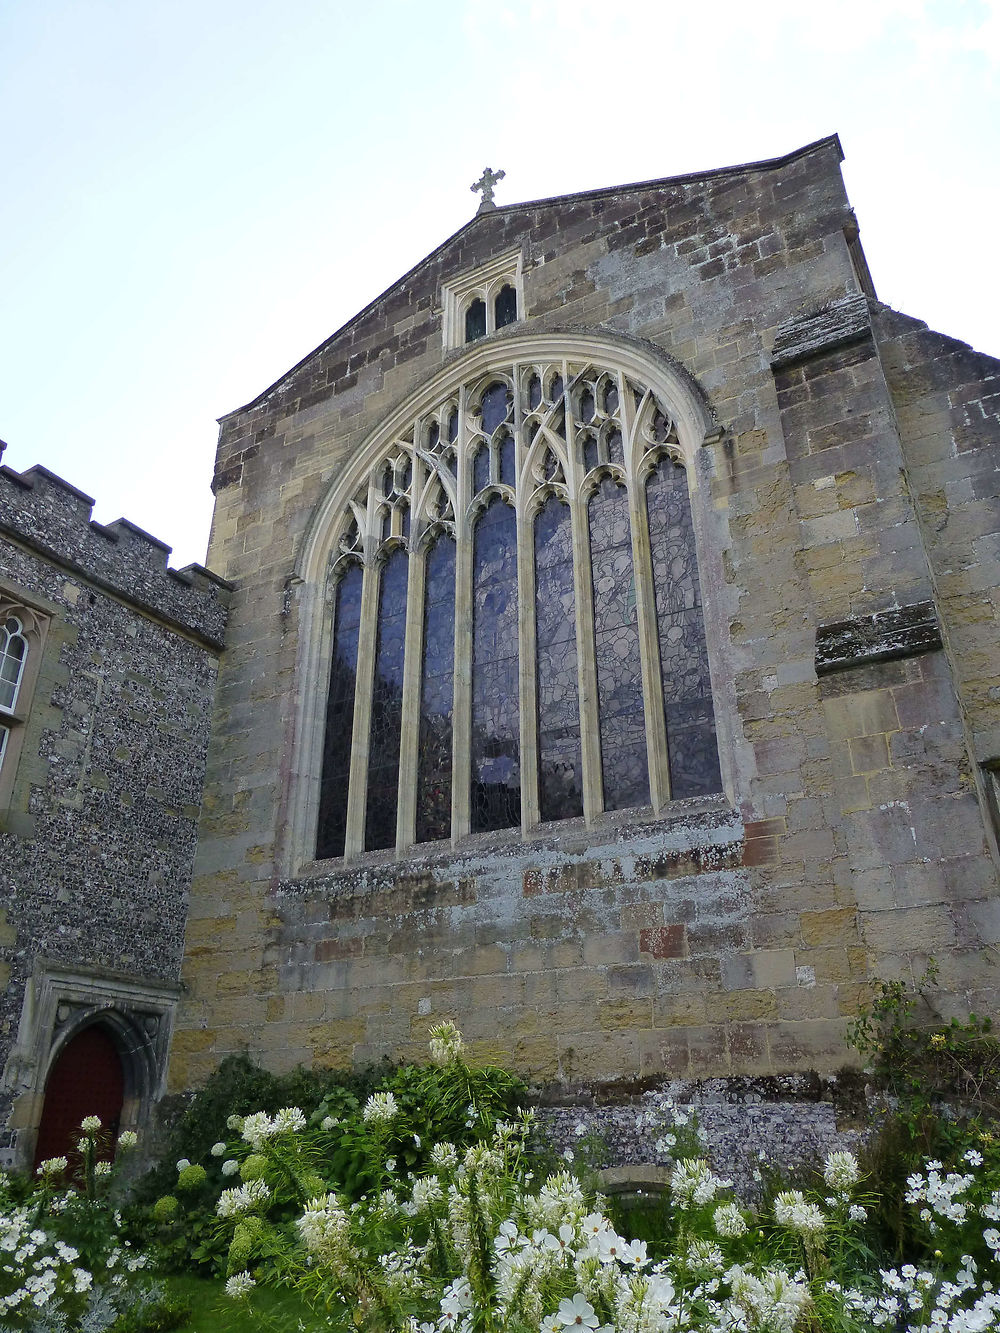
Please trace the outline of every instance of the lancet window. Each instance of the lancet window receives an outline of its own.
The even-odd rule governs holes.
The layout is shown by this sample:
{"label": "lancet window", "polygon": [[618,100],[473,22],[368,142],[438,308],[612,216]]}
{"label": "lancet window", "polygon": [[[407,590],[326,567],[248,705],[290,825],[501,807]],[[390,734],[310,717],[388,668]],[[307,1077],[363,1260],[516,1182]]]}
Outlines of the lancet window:
{"label": "lancet window", "polygon": [[332,642],[316,855],[334,857],[559,820],[647,806],[660,811],[668,801],[722,790],[688,481],[671,413],[650,389],[617,369],[563,362],[502,365],[450,392],[397,435],[372,466],[342,514],[330,567]]}

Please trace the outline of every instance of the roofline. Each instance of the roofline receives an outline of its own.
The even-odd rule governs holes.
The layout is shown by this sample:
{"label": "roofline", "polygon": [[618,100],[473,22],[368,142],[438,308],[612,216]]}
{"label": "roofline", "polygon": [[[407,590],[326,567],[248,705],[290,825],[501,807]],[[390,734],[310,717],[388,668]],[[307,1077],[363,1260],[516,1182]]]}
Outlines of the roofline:
{"label": "roofline", "polygon": [[497,206],[486,213],[477,213],[372,300],[253,399],[216,419],[220,425],[228,420],[260,405],[284,382],[340,337],[397,287],[404,283],[478,222],[481,217],[551,207],[571,202],[606,197],[626,192],[679,185],[733,175],[779,169],[808,154],[830,147],[834,147],[841,163],[845,156],[838,134],[834,133],[777,157],[714,169],[604,187],[517,203]]}

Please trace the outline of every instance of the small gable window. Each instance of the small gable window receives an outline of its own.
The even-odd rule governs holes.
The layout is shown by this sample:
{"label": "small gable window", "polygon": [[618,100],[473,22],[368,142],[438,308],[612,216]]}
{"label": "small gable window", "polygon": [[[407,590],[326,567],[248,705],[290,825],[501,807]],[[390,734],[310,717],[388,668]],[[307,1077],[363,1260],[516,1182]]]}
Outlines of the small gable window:
{"label": "small gable window", "polygon": [[515,250],[502,255],[443,284],[441,290],[443,321],[443,344],[446,349],[459,348],[510,326],[525,317],[521,250]]}
{"label": "small gable window", "polygon": [[481,298],[477,297],[472,300],[467,309],[465,317],[465,342],[471,342],[486,335],[487,329],[487,308],[485,303]]}
{"label": "small gable window", "polygon": [[513,286],[505,283],[495,297],[495,327],[499,329],[515,322],[517,318],[517,294]]}

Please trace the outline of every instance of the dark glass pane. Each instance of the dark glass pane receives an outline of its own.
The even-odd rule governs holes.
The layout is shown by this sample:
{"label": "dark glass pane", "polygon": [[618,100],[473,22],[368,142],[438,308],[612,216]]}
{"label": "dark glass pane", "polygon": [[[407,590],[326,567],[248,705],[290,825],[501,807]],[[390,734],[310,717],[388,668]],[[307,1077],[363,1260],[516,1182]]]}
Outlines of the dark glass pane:
{"label": "dark glass pane", "polygon": [[391,534],[391,511],[387,508],[382,511],[380,529],[380,539],[385,542]]}
{"label": "dark glass pane", "polygon": [[517,301],[515,289],[509,285],[503,285],[495,300],[495,327],[499,329],[517,320]]}
{"label": "dark glass pane", "polygon": [[604,410],[607,415],[613,416],[617,413],[619,405],[619,393],[616,385],[612,383],[607,383],[604,394]]}
{"label": "dark glass pane", "polygon": [[520,822],[520,789],[516,524],[514,510],[496,497],[477,521],[474,537],[474,584],[472,692],[471,819],[473,832],[517,826]]}
{"label": "dark glass pane", "polygon": [[606,477],[589,502],[600,730],[605,809],[617,809],[646,805],[649,801],[648,766],[627,495],[626,489]]}
{"label": "dark glass pane", "polygon": [[654,413],[653,428],[653,438],[658,442],[663,442],[667,440],[672,433],[672,424],[662,411],[658,410]]}
{"label": "dark glass pane", "polygon": [[440,428],[438,422],[433,422],[428,429],[426,439],[426,446],[429,451],[435,449],[440,439]]}
{"label": "dark glass pane", "polygon": [[557,479],[561,479],[561,471],[559,461],[550,450],[546,452],[544,459],[544,476],[547,481],[552,481]]}
{"label": "dark glass pane", "polygon": [[598,443],[594,436],[589,434],[584,438],[583,445],[583,450],[584,466],[587,471],[596,466],[599,460]]}
{"label": "dark glass pane", "polygon": [[500,441],[500,482],[513,488],[516,481],[516,470],[515,443],[513,437],[505,434]]}
{"label": "dark glass pane", "polygon": [[664,457],[650,476],[646,491],[670,768],[671,792],[674,799],[722,791],[695,546],[686,474],[683,467]]}
{"label": "dark glass pane", "polygon": [[454,658],[455,544],[450,538],[440,537],[427,555],[424,618],[424,653],[422,669],[418,769],[416,836],[419,842],[450,837],[451,827],[453,680]]}
{"label": "dark glass pane", "polygon": [[466,312],[465,323],[465,341],[469,342],[484,336],[486,332],[486,307],[484,301],[477,298],[470,305]]}
{"label": "dark glass pane", "polygon": [[458,432],[458,414],[457,410],[453,410],[449,415],[447,436],[450,443],[454,443],[457,438]]}
{"label": "dark glass pane", "polygon": [[595,403],[593,393],[588,389],[584,389],[580,399],[579,414],[581,423],[588,423],[593,419],[595,412]]}
{"label": "dark glass pane", "polygon": [[561,399],[563,392],[563,381],[562,376],[557,374],[552,381],[550,389],[549,401],[554,404]]}
{"label": "dark glass pane", "polygon": [[401,515],[401,533],[403,537],[408,539],[410,532],[410,510],[408,505],[405,503],[399,506]]}
{"label": "dark glass pane", "polygon": [[398,776],[402,713],[402,697],[408,558],[405,551],[397,549],[385,564],[381,574],[372,706],[366,813],[365,850],[395,847]]}
{"label": "dark glass pane", "polygon": [[336,597],[335,622],[322,771],[316,853],[318,859],[344,855],[358,647],[361,613],[362,570],[353,565],[339,581]]}
{"label": "dark glass pane", "polygon": [[402,495],[408,492],[412,478],[412,463],[408,458],[402,467],[399,477],[397,488]]}
{"label": "dark glass pane", "polygon": [[538,408],[541,402],[542,393],[541,388],[541,382],[537,374],[533,374],[530,378],[528,385],[528,400],[529,410],[533,411]]}
{"label": "dark glass pane", "polygon": [[611,431],[608,437],[608,445],[609,461],[624,467],[624,456],[622,434],[618,429]]}
{"label": "dark glass pane", "polygon": [[543,821],[582,816],[582,773],[573,574],[573,550],[569,507],[552,495],[536,516],[534,539],[536,574],[536,604],[539,785],[540,816]]}
{"label": "dark glass pane", "polygon": [[473,495],[477,494],[489,484],[490,478],[490,469],[489,446],[485,443],[480,446],[475,456],[473,468]]}
{"label": "dark glass pane", "polygon": [[391,464],[387,463],[384,468],[382,474],[381,486],[382,494],[387,497],[392,494],[393,486],[393,472]]}
{"label": "dark glass pane", "polygon": [[481,410],[482,428],[485,434],[489,436],[506,420],[508,411],[508,391],[506,385],[499,383],[493,383],[486,391],[483,397]]}

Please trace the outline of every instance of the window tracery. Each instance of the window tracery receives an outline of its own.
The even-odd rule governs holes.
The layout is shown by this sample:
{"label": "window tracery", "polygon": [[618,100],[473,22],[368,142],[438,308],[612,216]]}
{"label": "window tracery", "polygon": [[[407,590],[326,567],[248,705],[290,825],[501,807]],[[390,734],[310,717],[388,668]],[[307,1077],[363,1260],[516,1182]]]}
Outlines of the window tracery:
{"label": "window tracery", "polygon": [[619,369],[565,361],[494,366],[444,395],[392,437],[341,514],[331,562],[332,651],[316,855],[323,858],[586,815],[722,791],[687,475],[670,411],[649,388]]}

